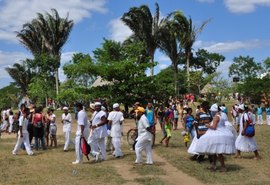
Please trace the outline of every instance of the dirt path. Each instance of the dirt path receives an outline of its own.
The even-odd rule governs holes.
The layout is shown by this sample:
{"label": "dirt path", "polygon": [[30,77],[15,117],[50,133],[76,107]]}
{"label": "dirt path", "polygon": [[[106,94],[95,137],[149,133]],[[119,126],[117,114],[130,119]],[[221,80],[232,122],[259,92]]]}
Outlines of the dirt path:
{"label": "dirt path", "polygon": [[198,180],[193,177],[189,176],[176,168],[169,163],[164,159],[158,155],[154,152],[153,153],[153,158],[155,163],[162,163],[162,169],[165,170],[166,174],[170,174],[165,176],[159,176],[166,182],[171,185],[186,184],[198,185],[202,185],[202,183],[198,181]]}

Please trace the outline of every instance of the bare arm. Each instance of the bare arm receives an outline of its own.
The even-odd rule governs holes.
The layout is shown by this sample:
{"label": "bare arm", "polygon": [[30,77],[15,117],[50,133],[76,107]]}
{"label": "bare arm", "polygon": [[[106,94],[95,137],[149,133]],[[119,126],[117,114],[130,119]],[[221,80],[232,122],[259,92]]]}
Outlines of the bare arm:
{"label": "bare arm", "polygon": [[106,124],[107,122],[107,118],[104,116],[101,117],[101,122],[96,125],[94,125],[93,124],[92,129],[98,128],[96,127],[100,127]]}
{"label": "bare arm", "polygon": [[206,127],[211,129],[215,130],[219,121],[220,121],[220,117],[218,116],[214,116],[213,123],[212,125],[208,124],[205,124]]}

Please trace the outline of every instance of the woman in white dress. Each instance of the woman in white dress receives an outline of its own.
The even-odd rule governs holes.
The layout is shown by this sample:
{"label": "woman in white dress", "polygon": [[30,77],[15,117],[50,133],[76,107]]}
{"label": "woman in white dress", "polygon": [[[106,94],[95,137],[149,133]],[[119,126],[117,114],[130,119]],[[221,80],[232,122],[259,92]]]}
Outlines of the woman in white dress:
{"label": "woman in white dress", "polygon": [[212,122],[209,124],[204,125],[209,128],[208,129],[204,135],[200,137],[201,138],[197,141],[196,152],[200,154],[208,154],[212,156],[212,164],[210,168],[211,170],[215,171],[216,169],[216,160],[218,159],[221,164],[221,168],[220,171],[223,172],[227,171],[226,167],[225,166],[223,154],[235,154],[236,150],[235,149],[235,138],[232,132],[225,126],[226,116],[223,115],[224,113],[220,111],[220,109],[217,104],[215,104],[211,106],[210,111],[214,112],[214,117]]}
{"label": "woman in white dress", "polygon": [[235,158],[241,158],[241,152],[254,152],[255,156],[255,159],[261,159],[261,158],[258,152],[258,147],[254,136],[252,137],[248,137],[244,135],[244,131],[247,125],[248,120],[251,120],[253,125],[254,123],[255,125],[255,115],[252,113],[248,111],[248,107],[243,105],[240,105],[238,111],[242,114],[240,118],[240,127],[239,134],[236,140],[235,145],[237,152]]}

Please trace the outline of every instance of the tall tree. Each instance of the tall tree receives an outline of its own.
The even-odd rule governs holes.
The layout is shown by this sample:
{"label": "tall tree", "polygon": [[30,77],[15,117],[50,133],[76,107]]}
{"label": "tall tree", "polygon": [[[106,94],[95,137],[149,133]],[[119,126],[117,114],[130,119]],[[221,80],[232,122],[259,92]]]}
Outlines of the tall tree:
{"label": "tall tree", "polygon": [[253,57],[245,56],[247,57],[240,56],[239,57],[235,57],[233,60],[233,64],[229,67],[229,76],[236,76],[238,77],[243,81],[248,78],[252,78],[259,77],[262,72],[262,67],[260,63],[255,62]]}
{"label": "tall tree", "polygon": [[[128,12],[124,13],[121,19],[133,32],[135,36],[145,43],[146,47],[146,52],[147,50],[150,57],[151,63],[154,64],[154,55],[156,50],[158,46],[158,35],[160,28],[160,15],[159,6],[156,2],[155,7],[156,7],[154,16],[152,15],[150,10],[148,6],[144,5],[143,5],[139,7],[134,7],[130,8]],[[153,77],[154,73],[154,67],[152,67],[151,70],[151,74]]]}
{"label": "tall tree", "polygon": [[55,76],[56,92],[57,95],[59,90],[58,88],[59,78],[58,69],[60,66],[61,53],[62,49],[68,38],[73,26],[73,21],[68,19],[68,16],[64,18],[61,18],[56,10],[52,8],[52,12],[50,15],[48,12],[44,14],[38,13],[37,18],[33,19],[31,23],[27,23],[23,25],[23,29],[21,31],[17,32],[17,36],[22,44],[29,50],[30,50],[35,57],[42,54],[46,54],[51,56],[57,59],[56,64],[54,70]]}
{"label": "tall tree", "polygon": [[16,85],[21,89],[21,93],[24,95],[26,95],[27,94],[28,86],[30,83],[33,76],[33,72],[32,74],[30,67],[29,69],[29,64],[30,60],[28,59],[24,61],[23,60],[22,64],[16,63],[11,67],[7,67],[6,70],[11,77],[15,82]]}
{"label": "tall tree", "polygon": [[172,63],[173,68],[174,72],[174,89],[175,95],[178,95],[178,70],[178,66],[183,55],[182,49],[177,36],[177,29],[174,25],[172,21],[170,20],[170,16],[166,17],[168,18],[163,19],[159,33],[159,46],[161,50],[162,51],[169,57]]}
{"label": "tall tree", "polygon": [[224,56],[217,53],[211,53],[204,49],[200,49],[196,52],[196,56],[192,57],[191,61],[190,62],[190,66],[197,70],[200,69],[203,73],[204,74],[211,74],[215,73],[217,68],[220,64],[222,62],[226,59],[225,58]]}
{"label": "tall tree", "polygon": [[189,82],[190,75],[189,74],[190,62],[192,55],[192,49],[193,45],[197,38],[198,34],[202,32],[203,29],[209,21],[209,20],[204,21],[199,27],[195,27],[197,26],[193,25],[193,22],[191,18],[186,18],[180,11],[176,11],[174,14],[174,21],[177,26],[179,29],[178,35],[180,42],[181,46],[184,50],[186,59],[187,81],[188,87],[188,89],[190,85]]}
{"label": "tall tree", "polygon": [[92,84],[96,77],[95,73],[94,64],[90,55],[88,54],[76,53],[78,54],[74,54],[70,63],[65,64],[63,68],[65,76],[66,75],[69,81],[70,80],[71,80],[76,84],[85,88],[89,88]]}

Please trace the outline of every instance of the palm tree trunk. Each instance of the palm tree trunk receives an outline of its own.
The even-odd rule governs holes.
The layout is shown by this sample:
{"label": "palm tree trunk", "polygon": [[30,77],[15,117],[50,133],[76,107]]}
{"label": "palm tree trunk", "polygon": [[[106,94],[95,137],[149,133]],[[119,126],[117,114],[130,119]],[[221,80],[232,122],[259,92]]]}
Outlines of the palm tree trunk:
{"label": "palm tree trunk", "polygon": [[190,66],[190,52],[188,52],[187,55],[186,67],[187,73],[187,87],[188,93],[190,90],[190,73],[189,72],[190,68],[189,70]]}
{"label": "palm tree trunk", "polygon": [[178,72],[175,68],[174,77],[174,83],[175,95],[178,96],[178,82],[177,78],[178,74]]}
{"label": "palm tree trunk", "polygon": [[56,94],[58,97],[59,91],[59,76],[58,69],[59,68],[55,69],[55,76],[56,90]]}
{"label": "palm tree trunk", "polygon": [[153,66],[151,68],[151,76],[154,76],[154,55],[152,55],[151,58],[151,62]]}

